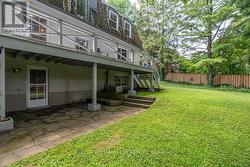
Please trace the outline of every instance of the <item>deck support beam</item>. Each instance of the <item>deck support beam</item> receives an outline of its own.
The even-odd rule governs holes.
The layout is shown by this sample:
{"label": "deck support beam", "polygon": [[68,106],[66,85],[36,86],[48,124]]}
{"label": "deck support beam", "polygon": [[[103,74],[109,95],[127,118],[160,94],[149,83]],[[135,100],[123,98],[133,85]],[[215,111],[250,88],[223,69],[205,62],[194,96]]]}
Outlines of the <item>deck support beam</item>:
{"label": "deck support beam", "polygon": [[101,109],[101,105],[99,104],[97,104],[97,63],[94,63],[92,69],[92,103],[90,104],[88,104],[88,110],[91,111],[99,111]]}
{"label": "deck support beam", "polygon": [[6,118],[5,98],[5,48],[1,46],[0,49],[0,133],[1,133],[12,130],[14,128],[13,125],[13,119],[11,118]]}
{"label": "deck support beam", "polygon": [[130,78],[131,76],[130,81],[130,91],[129,89],[128,93],[130,96],[135,96],[136,95],[136,91],[134,89],[134,70],[131,70],[131,73]]}

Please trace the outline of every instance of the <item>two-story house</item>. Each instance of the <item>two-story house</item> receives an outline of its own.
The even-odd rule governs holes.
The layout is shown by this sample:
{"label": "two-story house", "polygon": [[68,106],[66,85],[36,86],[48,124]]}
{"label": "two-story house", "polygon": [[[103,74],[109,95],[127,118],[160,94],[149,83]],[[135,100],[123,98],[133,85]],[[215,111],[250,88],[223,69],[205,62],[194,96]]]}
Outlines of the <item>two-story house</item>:
{"label": "two-story house", "polygon": [[100,111],[101,105],[97,103],[97,92],[104,90],[119,92],[126,91],[133,96],[136,93],[134,87],[135,75],[145,73],[152,74],[152,79],[158,79],[153,67],[153,63],[149,64],[144,62],[141,42],[136,28],[130,21],[123,17],[114,9],[101,0],[0,0],[0,98],[0,132],[13,128],[13,122],[11,118],[6,118],[6,112],[24,110],[41,107],[54,106],[84,101],[89,98],[92,99],[92,103],[87,106],[90,111]]}

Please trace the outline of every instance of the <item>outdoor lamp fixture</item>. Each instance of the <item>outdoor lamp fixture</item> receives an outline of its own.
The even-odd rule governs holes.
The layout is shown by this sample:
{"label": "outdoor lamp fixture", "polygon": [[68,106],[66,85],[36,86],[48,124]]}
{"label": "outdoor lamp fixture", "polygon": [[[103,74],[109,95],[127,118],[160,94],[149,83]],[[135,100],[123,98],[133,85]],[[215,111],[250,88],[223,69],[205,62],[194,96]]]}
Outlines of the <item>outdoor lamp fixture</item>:
{"label": "outdoor lamp fixture", "polygon": [[19,68],[11,68],[9,71],[13,73],[17,73],[21,72],[21,69]]}

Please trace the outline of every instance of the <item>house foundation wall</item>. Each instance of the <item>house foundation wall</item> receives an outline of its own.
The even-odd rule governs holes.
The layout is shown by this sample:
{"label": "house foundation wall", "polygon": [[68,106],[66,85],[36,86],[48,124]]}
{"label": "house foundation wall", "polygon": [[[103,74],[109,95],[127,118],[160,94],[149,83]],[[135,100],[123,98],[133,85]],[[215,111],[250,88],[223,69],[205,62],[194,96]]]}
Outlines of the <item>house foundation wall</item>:
{"label": "house foundation wall", "polygon": [[[44,61],[37,61],[33,59],[26,60],[25,58],[19,56],[19,57],[14,58],[11,56],[7,56],[6,59],[6,111],[16,111],[23,110],[27,109],[27,96],[28,68],[33,66],[34,67],[46,67],[48,70],[48,105],[53,106],[71,103],[86,101],[86,99],[91,98],[92,80],[91,71],[91,67],[76,66],[52,63],[47,63]],[[106,80],[105,69],[98,69],[97,90],[98,91],[104,90],[105,80]],[[115,84],[114,77],[117,73],[125,73],[122,72],[110,70],[109,81],[110,86]],[[20,72],[13,72],[13,69],[20,69]]]}

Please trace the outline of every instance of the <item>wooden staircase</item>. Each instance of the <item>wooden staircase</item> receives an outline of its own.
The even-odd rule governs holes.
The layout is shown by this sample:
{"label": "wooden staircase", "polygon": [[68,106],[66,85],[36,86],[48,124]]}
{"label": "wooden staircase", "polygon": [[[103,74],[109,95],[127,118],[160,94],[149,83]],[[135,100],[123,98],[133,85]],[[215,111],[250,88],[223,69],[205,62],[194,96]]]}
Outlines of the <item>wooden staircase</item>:
{"label": "wooden staircase", "polygon": [[157,90],[161,90],[160,87],[160,75],[157,67],[154,61],[154,59],[152,59],[151,64],[145,63],[143,64],[147,65],[145,66],[151,68],[153,72],[150,74],[140,74],[134,75],[134,80],[136,85],[139,90],[141,89],[148,90],[153,88],[153,89],[157,91]]}
{"label": "wooden staircase", "polygon": [[151,88],[151,85],[153,85],[154,90],[160,90],[160,82],[158,77],[158,79],[153,76],[154,80],[151,79],[151,75],[143,74],[137,74],[139,75],[134,75],[134,80],[138,90],[147,90]]}

